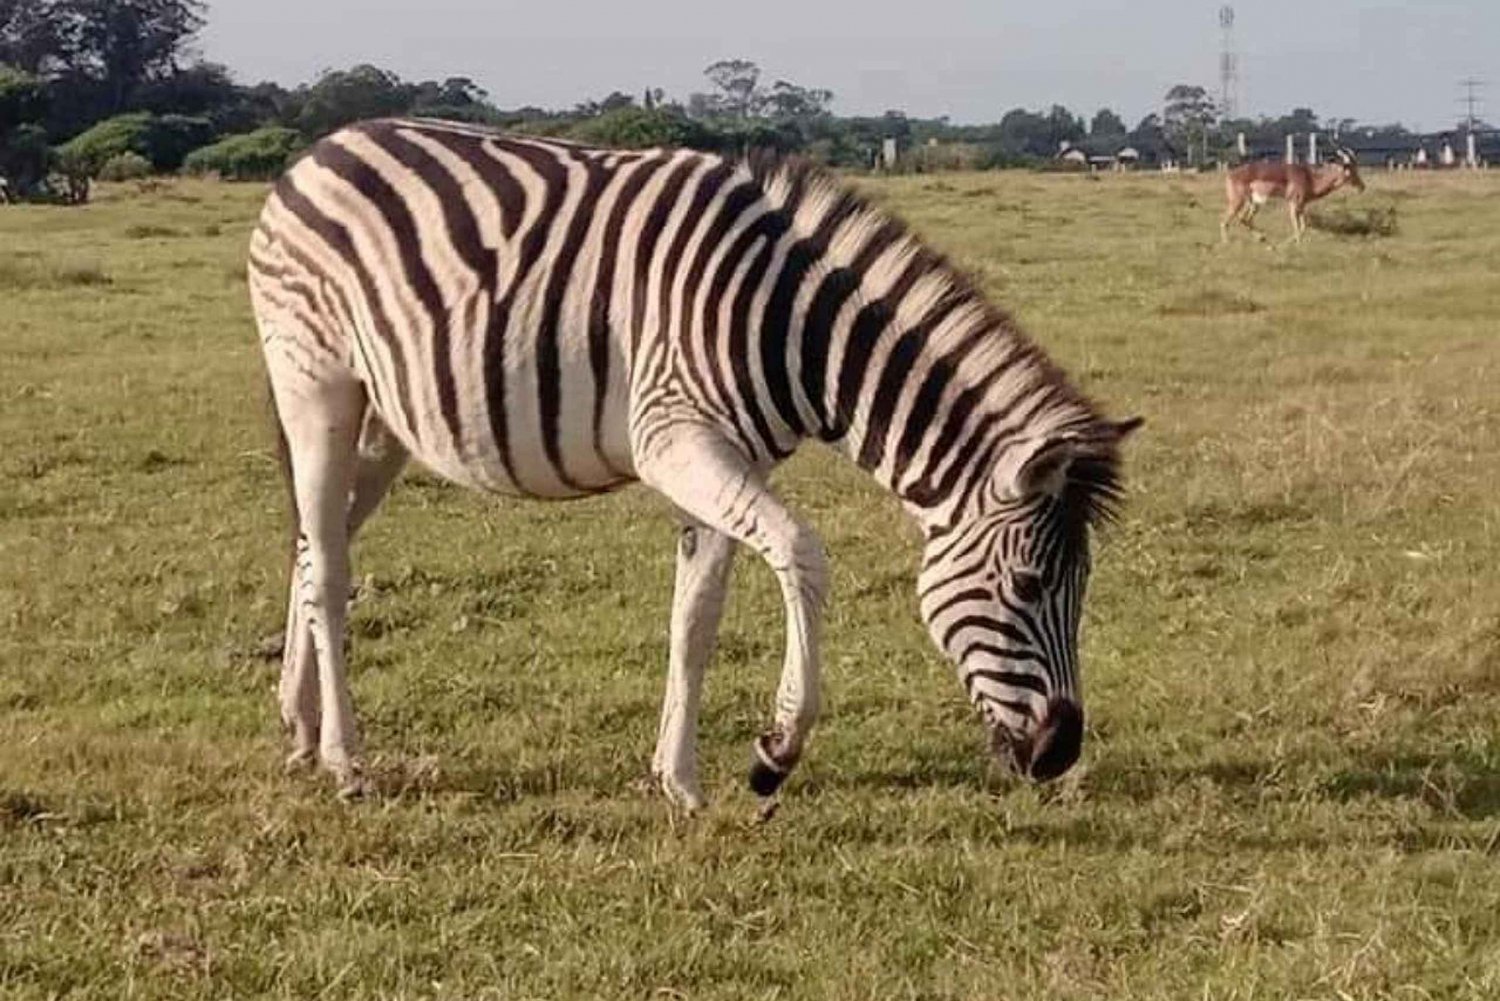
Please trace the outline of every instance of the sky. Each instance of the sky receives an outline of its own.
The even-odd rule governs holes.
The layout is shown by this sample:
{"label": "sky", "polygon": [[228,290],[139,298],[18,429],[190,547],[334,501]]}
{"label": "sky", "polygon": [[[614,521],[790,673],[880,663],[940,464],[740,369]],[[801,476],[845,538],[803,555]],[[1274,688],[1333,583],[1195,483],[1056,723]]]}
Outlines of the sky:
{"label": "sky", "polygon": [[[1111,3],[1037,0],[755,0],[727,5],[704,0],[622,0],[588,3],[490,0],[209,0],[208,23],[199,43],[203,57],[228,65],[241,82],[302,83],[323,70],[369,61],[411,80],[469,75],[501,106],[563,108],[617,89],[637,94],[650,85],[679,98],[706,88],[701,69],[721,58],[748,58],[761,65],[767,83],[778,78],[833,91],[839,114],[878,114],[892,107],[923,118],[944,115],[963,123],[996,121],[1010,107],[1044,108],[1058,102],[1085,116],[1107,105],[1132,124],[1158,108],[1168,86],[1192,82],[1218,93],[1219,1],[1117,0]],[[1429,129],[1448,128],[1462,116],[1460,80],[1471,77],[1491,81],[1480,93],[1492,121],[1500,114],[1500,0],[1425,0],[1403,3],[1344,0],[1244,0],[1235,4],[1241,114],[1275,116],[1304,105],[1322,116]]]}

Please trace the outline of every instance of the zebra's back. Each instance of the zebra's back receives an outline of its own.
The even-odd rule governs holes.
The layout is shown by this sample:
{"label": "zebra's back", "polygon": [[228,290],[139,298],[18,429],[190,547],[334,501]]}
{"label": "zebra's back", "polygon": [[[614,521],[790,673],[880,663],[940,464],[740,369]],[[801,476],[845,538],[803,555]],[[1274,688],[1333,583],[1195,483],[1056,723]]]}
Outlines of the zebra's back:
{"label": "zebra's back", "polygon": [[434,122],[380,121],[353,126],[321,140],[281,179],[265,206],[250,249],[252,295],[267,348],[296,354],[300,364],[341,368],[364,384],[372,409],[416,458],[456,482],[496,492],[545,497],[581,496],[634,479],[629,416],[637,369],[673,370],[676,362],[631,334],[656,321],[669,215],[688,209],[677,198],[690,178],[733,168],[720,158],[689,152],[631,152],[591,149]]}

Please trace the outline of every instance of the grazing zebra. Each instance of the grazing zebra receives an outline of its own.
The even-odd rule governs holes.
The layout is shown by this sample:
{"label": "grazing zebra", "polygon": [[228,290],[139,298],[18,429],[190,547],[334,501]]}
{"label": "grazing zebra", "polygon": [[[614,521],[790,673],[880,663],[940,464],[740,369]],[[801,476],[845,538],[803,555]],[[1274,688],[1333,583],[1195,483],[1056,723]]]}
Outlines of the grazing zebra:
{"label": "grazing zebra", "polygon": [[786,648],[771,728],[756,740],[749,782],[763,796],[774,792],[799,758],[819,711],[819,624],[827,577],[821,541],[767,486],[767,473],[809,436],[833,444],[893,492],[926,534],[919,584],[921,612],[937,645],[952,659],[1002,758],[1039,781],[1063,773],[1078,757],[1083,732],[1075,640],[1088,567],[1088,531],[1120,498],[1118,442],[1140,422],[1109,422],[997,309],[901,226],[808,165],[753,157],[743,162],[691,151],[613,151],[422,120],[361,123],[321,140],[285,174],[267,200],[250,245],[249,282],[288,467],[297,528],[280,706],[295,743],[289,765],[320,759],[349,793],[361,788],[359,736],[347,683],[343,641],[350,541],[411,456],[455,483],[505,495],[569,499],[641,480],[680,511],[668,678],[652,771],[670,797],[691,808],[702,804],[694,747],[703,675],[717,631],[736,542],[756,551],[775,572],[786,603]]}

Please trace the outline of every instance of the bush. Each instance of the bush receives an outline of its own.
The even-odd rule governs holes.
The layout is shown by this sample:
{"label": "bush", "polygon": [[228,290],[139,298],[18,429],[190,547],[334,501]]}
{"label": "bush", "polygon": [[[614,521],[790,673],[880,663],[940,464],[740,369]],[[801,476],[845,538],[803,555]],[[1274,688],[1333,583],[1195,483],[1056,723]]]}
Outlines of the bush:
{"label": "bush", "polygon": [[296,130],[280,127],[266,127],[253,132],[230,136],[192,152],[184,159],[183,170],[195,174],[216,174],[227,180],[269,180],[279,175],[303,143]]}
{"label": "bush", "polygon": [[687,147],[702,149],[713,149],[718,143],[717,137],[704,125],[679,113],[664,109],[647,109],[636,107],[624,107],[581,121],[567,130],[568,137],[586,143],[615,148]]}
{"label": "bush", "polygon": [[171,172],[180,168],[189,153],[213,141],[216,135],[212,122],[207,118],[173,114],[168,114],[152,118],[143,137],[145,149],[141,151],[158,171]]}
{"label": "bush", "polygon": [[158,171],[176,170],[189,152],[212,140],[214,132],[212,124],[207,118],[178,115],[155,116],[148,112],[135,112],[103,120],[58,148],[64,161],[91,177],[99,177],[106,163],[127,153],[143,157]]}
{"label": "bush", "polygon": [[153,172],[153,164],[144,157],[134,152],[119,153],[106,161],[98,171],[98,179],[105,181],[124,181],[138,179],[150,176]]}
{"label": "bush", "polygon": [[0,175],[6,178],[10,186],[9,195],[14,198],[26,197],[35,189],[42,185],[54,165],[56,159],[48,143],[44,128],[35,124],[23,124],[0,136]]}
{"label": "bush", "polygon": [[1395,235],[1398,229],[1396,205],[1383,208],[1370,208],[1360,212],[1342,208],[1307,213],[1307,224],[1313,229],[1338,235],[1387,237]]}
{"label": "bush", "polygon": [[123,154],[132,153],[146,157],[148,149],[147,138],[154,116],[145,112],[137,112],[105,119],[58,147],[59,156],[69,171],[92,177],[97,176],[106,162]]}

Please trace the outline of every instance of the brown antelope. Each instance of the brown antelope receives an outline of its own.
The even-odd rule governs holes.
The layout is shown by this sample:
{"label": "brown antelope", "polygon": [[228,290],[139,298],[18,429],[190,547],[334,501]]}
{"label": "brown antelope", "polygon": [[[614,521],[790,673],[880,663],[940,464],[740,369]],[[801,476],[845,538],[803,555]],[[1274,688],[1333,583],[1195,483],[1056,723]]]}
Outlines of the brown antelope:
{"label": "brown antelope", "polygon": [[1337,147],[1331,162],[1315,166],[1262,161],[1243,164],[1229,171],[1226,177],[1226,208],[1221,221],[1221,240],[1227,243],[1229,223],[1237,220],[1263,239],[1263,235],[1253,226],[1253,219],[1260,206],[1272,198],[1280,197],[1287,201],[1294,240],[1299,242],[1306,227],[1305,210],[1307,205],[1349,183],[1362,192],[1365,186],[1358,171],[1355,155],[1347,148]]}

